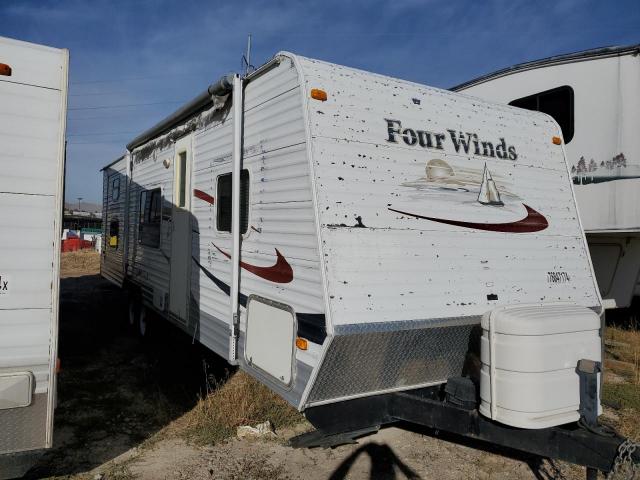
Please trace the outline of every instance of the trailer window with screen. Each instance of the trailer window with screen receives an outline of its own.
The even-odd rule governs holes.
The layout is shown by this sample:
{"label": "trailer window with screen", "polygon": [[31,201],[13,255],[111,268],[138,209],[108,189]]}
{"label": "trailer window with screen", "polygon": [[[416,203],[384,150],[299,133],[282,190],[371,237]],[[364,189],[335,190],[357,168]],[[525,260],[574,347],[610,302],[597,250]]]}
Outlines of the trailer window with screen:
{"label": "trailer window with screen", "polygon": [[[217,182],[217,216],[216,223],[218,231],[222,231],[231,232],[232,216],[232,173],[219,175]],[[240,230],[242,234],[246,233],[248,226],[249,187],[249,170],[243,169],[240,176]]]}
{"label": "trailer window with screen", "polygon": [[158,248],[160,244],[160,236],[162,205],[162,197],[160,187],[152,190],[145,190],[140,193],[139,229],[138,242],[143,245]]}
{"label": "trailer window with screen", "polygon": [[569,143],[572,139],[574,135],[574,94],[573,90],[569,85],[556,88],[511,101],[509,105],[530,110],[539,111],[548,114],[554,118],[561,128],[565,143]]}

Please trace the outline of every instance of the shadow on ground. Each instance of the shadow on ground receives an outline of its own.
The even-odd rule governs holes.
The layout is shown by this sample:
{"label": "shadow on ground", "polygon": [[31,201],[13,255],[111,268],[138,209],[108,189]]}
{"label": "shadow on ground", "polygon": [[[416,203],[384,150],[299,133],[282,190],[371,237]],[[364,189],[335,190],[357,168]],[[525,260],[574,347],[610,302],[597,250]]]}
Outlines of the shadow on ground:
{"label": "shadow on ground", "polygon": [[54,445],[28,474],[26,478],[66,475],[87,471],[116,457],[139,444],[195,405],[200,395],[205,393],[208,379],[223,377],[228,366],[223,360],[191,342],[189,337],[166,322],[154,322],[151,338],[139,339],[128,323],[126,293],[97,275],[61,279],[59,351],[61,370],[58,376],[58,401],[55,414]]}

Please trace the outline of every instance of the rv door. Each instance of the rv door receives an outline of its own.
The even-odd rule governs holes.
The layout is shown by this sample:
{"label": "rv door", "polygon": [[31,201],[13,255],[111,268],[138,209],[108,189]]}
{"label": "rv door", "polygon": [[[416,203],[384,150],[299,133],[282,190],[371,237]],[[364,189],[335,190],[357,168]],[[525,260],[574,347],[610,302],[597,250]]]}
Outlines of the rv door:
{"label": "rv door", "polygon": [[190,183],[192,155],[191,136],[176,141],[175,154],[173,163],[174,175],[174,189],[173,196],[171,246],[170,270],[169,310],[180,322],[186,324],[188,317],[191,253],[191,202]]}

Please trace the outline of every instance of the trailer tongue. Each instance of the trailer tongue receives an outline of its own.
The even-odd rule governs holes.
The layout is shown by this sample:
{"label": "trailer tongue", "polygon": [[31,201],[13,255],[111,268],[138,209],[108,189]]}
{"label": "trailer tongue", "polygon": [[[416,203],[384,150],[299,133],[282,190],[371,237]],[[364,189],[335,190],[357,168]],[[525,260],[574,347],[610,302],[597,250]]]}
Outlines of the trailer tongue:
{"label": "trailer tongue", "polygon": [[456,405],[444,398],[442,386],[435,386],[413,391],[392,393],[373,397],[360,398],[337,404],[314,407],[306,411],[306,417],[318,430],[292,438],[291,445],[298,448],[329,447],[352,442],[357,438],[376,431],[382,426],[400,422],[407,422],[438,431],[447,432],[523,452],[568,462],[587,467],[587,478],[596,471],[611,472],[618,464],[626,461],[640,465],[640,450],[636,450],[634,444],[602,427],[585,428],[580,421],[564,425],[533,430],[510,427],[491,420],[480,414],[477,408],[466,408]]}

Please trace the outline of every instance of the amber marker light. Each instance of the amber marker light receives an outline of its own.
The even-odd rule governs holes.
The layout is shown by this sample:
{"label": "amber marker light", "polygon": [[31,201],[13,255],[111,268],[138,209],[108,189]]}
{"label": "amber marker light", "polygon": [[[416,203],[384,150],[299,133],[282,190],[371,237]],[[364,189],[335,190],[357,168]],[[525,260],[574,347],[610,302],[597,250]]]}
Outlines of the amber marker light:
{"label": "amber marker light", "polygon": [[552,139],[552,143],[556,145],[560,145],[562,144],[562,140],[561,138],[557,136],[553,136]]}
{"label": "amber marker light", "polygon": [[307,350],[308,348],[308,342],[306,339],[299,337],[297,337],[296,340],[296,347],[301,350]]}
{"label": "amber marker light", "polygon": [[10,66],[6,64],[2,63],[0,63],[0,75],[7,76],[11,76],[12,74],[12,70]]}
{"label": "amber marker light", "polygon": [[321,101],[326,101],[328,97],[327,98],[327,93],[323,90],[315,88],[311,90],[311,98]]}

